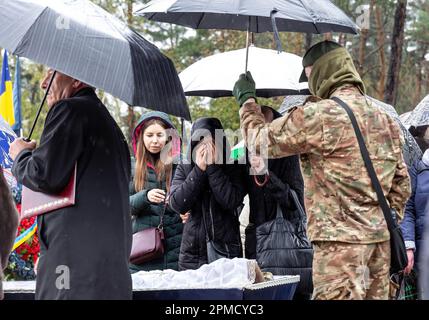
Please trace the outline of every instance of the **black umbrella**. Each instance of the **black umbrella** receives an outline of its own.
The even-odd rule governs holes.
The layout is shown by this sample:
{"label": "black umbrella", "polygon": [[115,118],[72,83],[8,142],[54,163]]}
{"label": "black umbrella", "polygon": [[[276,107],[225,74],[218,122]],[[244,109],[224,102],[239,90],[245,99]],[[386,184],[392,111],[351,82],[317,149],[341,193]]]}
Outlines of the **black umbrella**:
{"label": "black umbrella", "polygon": [[337,7],[330,0],[253,0],[249,1],[235,0],[154,0],[137,10],[135,14],[143,16],[151,20],[176,24],[197,29],[219,29],[244,30],[248,32],[248,40],[250,32],[254,33],[267,32],[283,31],[313,33],[317,34],[329,32],[340,32],[356,34],[359,28]]}
{"label": "black umbrella", "polygon": [[0,46],[17,55],[31,59],[112,94],[130,105],[159,110],[190,120],[190,115],[182,87],[173,63],[160,52],[158,48],[130,29],[122,22],[98,6],[87,0],[0,0]]}

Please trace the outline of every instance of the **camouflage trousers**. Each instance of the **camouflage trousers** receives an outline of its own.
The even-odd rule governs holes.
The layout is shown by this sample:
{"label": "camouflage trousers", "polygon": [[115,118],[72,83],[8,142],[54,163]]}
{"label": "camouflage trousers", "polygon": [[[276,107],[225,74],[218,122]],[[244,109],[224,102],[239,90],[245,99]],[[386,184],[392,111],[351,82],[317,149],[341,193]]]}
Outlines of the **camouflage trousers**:
{"label": "camouflage trousers", "polygon": [[390,255],[390,241],[372,244],[357,244],[323,241],[314,242],[313,275],[313,282],[314,286],[313,299],[322,300],[351,300],[380,299],[387,300],[389,297],[389,277]]}

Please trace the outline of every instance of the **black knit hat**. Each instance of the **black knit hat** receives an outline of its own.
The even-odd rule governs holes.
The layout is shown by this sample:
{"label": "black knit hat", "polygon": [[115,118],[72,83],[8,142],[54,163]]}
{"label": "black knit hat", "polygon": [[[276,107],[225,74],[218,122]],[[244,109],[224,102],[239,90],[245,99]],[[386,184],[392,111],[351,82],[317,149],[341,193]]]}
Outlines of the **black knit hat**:
{"label": "black knit hat", "polygon": [[301,75],[299,79],[299,82],[308,82],[308,79],[305,73],[305,67],[313,65],[317,60],[325,54],[342,46],[335,42],[326,40],[318,43],[309,48],[306,52],[302,60],[302,63],[304,68]]}

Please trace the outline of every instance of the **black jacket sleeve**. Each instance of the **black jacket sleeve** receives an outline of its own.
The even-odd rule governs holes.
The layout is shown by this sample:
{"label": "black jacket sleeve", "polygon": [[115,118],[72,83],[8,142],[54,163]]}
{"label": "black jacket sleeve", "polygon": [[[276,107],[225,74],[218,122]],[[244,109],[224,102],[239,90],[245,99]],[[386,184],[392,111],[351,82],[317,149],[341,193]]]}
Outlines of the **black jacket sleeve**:
{"label": "black jacket sleeve", "polygon": [[269,173],[269,179],[266,186],[267,190],[276,200],[281,206],[285,208],[296,209],[292,198],[290,195],[290,187],[288,183],[282,182],[271,170]]}
{"label": "black jacket sleeve", "polygon": [[33,150],[24,150],[18,155],[13,164],[12,171],[18,182],[35,191],[55,194],[62,191],[69,181],[75,165],[84,148],[84,128],[86,121],[80,117],[77,110],[65,100],[53,106],[47,116],[39,147]]}
{"label": "black jacket sleeve", "polygon": [[150,202],[148,198],[148,192],[152,189],[144,189],[140,191],[131,195],[130,196],[130,207],[131,215],[137,216],[141,216],[145,214],[145,213],[148,214],[152,213],[151,210]]}
{"label": "black jacket sleeve", "polygon": [[296,208],[293,198],[289,192],[292,188],[296,193],[301,206],[304,208],[304,183],[301,172],[298,156],[292,156],[281,159],[281,164],[276,166],[277,171],[270,168],[270,179],[266,186],[268,191],[287,209],[295,210]]}
{"label": "black jacket sleeve", "polygon": [[404,213],[404,217],[400,224],[405,242],[416,242],[415,232],[416,234],[416,214],[415,199],[417,184],[418,168],[417,168],[419,161],[415,162],[409,170],[409,173],[411,181],[412,191],[411,195],[406,204]]}
{"label": "black jacket sleeve", "polygon": [[169,203],[170,207],[176,212],[180,214],[183,214],[187,212],[191,209],[193,205],[198,199],[199,194],[203,191],[204,187],[204,183],[207,178],[205,174],[199,167],[195,165],[187,175],[186,173],[186,169],[188,165],[184,165],[182,164],[177,167],[172,184],[171,189],[171,193]]}
{"label": "black jacket sleeve", "polygon": [[209,165],[206,170],[210,187],[214,197],[221,207],[227,210],[234,210],[241,204],[246,193],[244,185],[245,185],[244,176],[244,167],[238,165],[234,166],[234,169],[230,170],[228,176],[219,165]]}

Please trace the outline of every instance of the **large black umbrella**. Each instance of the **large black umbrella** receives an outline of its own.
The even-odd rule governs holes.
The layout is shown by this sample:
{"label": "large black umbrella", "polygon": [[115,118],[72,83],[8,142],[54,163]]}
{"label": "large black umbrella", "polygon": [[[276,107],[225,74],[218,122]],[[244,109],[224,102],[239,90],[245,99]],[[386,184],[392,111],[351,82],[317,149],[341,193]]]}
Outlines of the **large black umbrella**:
{"label": "large black umbrella", "polygon": [[244,0],[154,0],[143,6],[136,11],[136,15],[141,15],[151,20],[177,24],[197,29],[217,29],[248,30],[255,33],[266,32],[272,32],[271,13],[274,9],[278,31],[314,33],[340,32],[357,34],[358,27],[337,7],[330,0]]}
{"label": "large black umbrella", "polygon": [[[356,34],[358,30],[357,25],[329,0],[253,0],[249,1],[235,0],[154,0],[136,10],[135,14],[143,16],[150,20],[176,24],[197,29],[219,29],[244,30],[250,33],[271,32],[282,31],[312,33],[340,32]],[[247,71],[247,55],[246,58],[246,67]]]}
{"label": "large black umbrella", "polygon": [[182,87],[173,63],[160,52],[158,48],[130,29],[122,22],[98,6],[87,0],[0,0],[0,46],[17,55],[31,59],[112,94],[130,105],[159,110],[190,120],[190,115]]}

